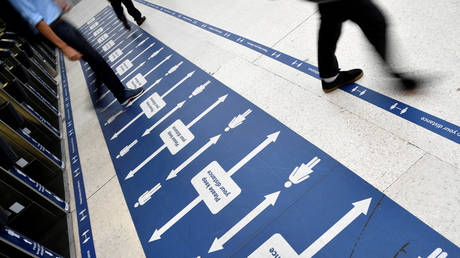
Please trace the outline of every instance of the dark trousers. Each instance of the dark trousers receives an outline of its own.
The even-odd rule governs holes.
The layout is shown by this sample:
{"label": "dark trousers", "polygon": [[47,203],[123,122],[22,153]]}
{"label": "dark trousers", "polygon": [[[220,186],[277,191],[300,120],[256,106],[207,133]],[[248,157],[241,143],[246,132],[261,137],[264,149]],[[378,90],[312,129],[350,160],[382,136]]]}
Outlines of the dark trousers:
{"label": "dark trousers", "polygon": [[128,12],[134,19],[136,21],[141,20],[142,16],[139,10],[135,8],[134,4],[133,4],[132,0],[110,0],[110,2],[119,20],[120,20],[124,23],[127,23],[127,19],[125,15],[123,10],[122,3],[124,4]]}
{"label": "dark trousers", "polygon": [[82,59],[88,63],[91,68],[95,73],[96,79],[104,83],[117,99],[120,98],[125,88],[116,75],[100,54],[92,47],[80,33],[77,29],[67,22],[63,20],[61,20],[53,27],[53,31],[65,42],[70,46],[78,51],[82,54]]}
{"label": "dark trousers", "polygon": [[341,33],[342,23],[348,20],[355,22],[360,28],[383,60],[387,63],[387,24],[384,16],[380,10],[369,0],[342,0],[318,5],[321,16],[321,23],[319,31],[318,44],[318,65],[320,73],[320,77],[325,78],[336,76],[339,71],[339,66],[335,54],[337,43]]}

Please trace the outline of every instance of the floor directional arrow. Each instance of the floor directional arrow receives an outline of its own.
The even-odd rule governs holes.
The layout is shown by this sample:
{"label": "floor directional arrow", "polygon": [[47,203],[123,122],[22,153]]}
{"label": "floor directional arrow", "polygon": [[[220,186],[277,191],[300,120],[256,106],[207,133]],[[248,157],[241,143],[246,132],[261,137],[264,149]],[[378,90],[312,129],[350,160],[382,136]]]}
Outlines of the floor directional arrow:
{"label": "floor directional arrow", "polygon": [[148,242],[152,242],[161,239],[162,234],[163,234],[191,210],[202,201],[201,197],[198,196],[190,203],[176,215],[171,219],[163,226],[159,229],[156,229],[151,237]]}
{"label": "floor directional arrow", "polygon": [[135,174],[146,164],[152,159],[156,156],[163,150],[166,148],[166,145],[164,144],[159,148],[146,159],[135,168],[136,169],[131,170],[125,178],[125,180],[126,180],[130,178],[134,177]]}
{"label": "floor directional arrow", "polygon": [[161,96],[162,98],[166,97],[166,96],[180,85],[185,81],[191,77],[192,77],[195,72],[196,71],[191,71],[193,72],[188,73],[184,78],[177,83]]}
{"label": "floor directional arrow", "polygon": [[165,120],[175,112],[179,109],[182,108],[186,101],[183,101],[179,103],[171,110],[159,120],[153,125],[144,132],[142,136],[144,136],[148,134],[150,134],[150,132]]}
{"label": "floor directional arrow", "polygon": [[166,179],[166,181],[176,177],[182,170],[200,155],[208,149],[208,148],[217,143],[221,135],[220,134],[216,136],[211,138],[210,139],[203,147],[202,147],[179,166],[175,169],[172,170]]}
{"label": "floor directional arrow", "polygon": [[[149,132],[152,130],[167,118],[184,105],[186,101],[183,101],[179,103],[175,107],[164,116],[151,127]],[[125,130],[138,119],[145,113],[143,112],[141,112],[134,118],[129,122],[121,129],[114,134],[111,138],[111,140],[114,140],[116,138]]]}
{"label": "floor directional arrow", "polygon": [[338,221],[328,230],[322,235],[312,244],[308,248],[302,252],[299,256],[305,258],[313,256],[325,246],[357,218],[362,214],[367,215],[368,210],[371,204],[372,198],[369,198],[353,203],[353,208]]}
{"label": "floor directional arrow", "polygon": [[231,176],[235,173],[242,167],[271,143],[276,141],[280,133],[279,131],[266,136],[268,137],[240,161],[230,169],[227,173]]}
{"label": "floor directional arrow", "polygon": [[280,191],[267,195],[266,195],[264,200],[255,208],[244,217],[220,238],[215,238],[208,252],[209,253],[224,249],[223,245],[231,239],[240,231],[260,214],[267,208],[271,205],[274,206],[278,198]]}
{"label": "floor directional arrow", "polygon": [[192,126],[202,118],[210,112],[216,107],[220,104],[224,102],[228,96],[228,94],[225,95],[221,97],[209,107],[198,116],[186,126],[189,128]]}
{"label": "floor directional arrow", "polygon": [[[163,145],[148,157],[134,169],[129,172],[125,179],[126,180],[133,177],[137,172],[151,160],[157,156],[162,150],[166,148],[166,147],[165,143]],[[224,102],[228,94],[221,97],[209,107],[199,115],[192,121],[187,125],[185,126],[188,128],[192,127],[192,126],[210,112],[216,107],[220,104]]]}
{"label": "floor directional arrow", "polygon": [[123,82],[125,80],[136,71],[143,66],[146,62],[145,61],[140,64],[133,70],[122,79],[119,81]]}
{"label": "floor directional arrow", "polygon": [[110,140],[114,140],[116,138],[125,130],[138,119],[144,114],[144,112],[140,112],[136,117],[131,120],[123,127],[112,136]]}
{"label": "floor directional arrow", "polygon": [[[202,197],[198,196],[190,203],[176,215],[171,219],[163,226],[159,229],[156,229],[153,234],[149,240],[149,242],[155,241],[161,239],[161,235],[163,234],[183,217],[191,210],[202,201]],[[268,135],[266,139],[254,149],[250,153],[234,166],[232,168],[227,174],[233,175],[235,173],[255,156],[271,143],[275,142],[280,132],[278,132]],[[252,213],[250,213],[249,218],[255,214],[259,215],[258,214],[261,208],[258,206],[259,208],[256,207],[256,210]],[[273,196],[278,196],[280,192],[277,192],[267,196],[272,196],[268,199],[272,200]],[[235,234],[240,230],[242,230],[238,229]],[[239,227],[243,224],[236,226]]]}

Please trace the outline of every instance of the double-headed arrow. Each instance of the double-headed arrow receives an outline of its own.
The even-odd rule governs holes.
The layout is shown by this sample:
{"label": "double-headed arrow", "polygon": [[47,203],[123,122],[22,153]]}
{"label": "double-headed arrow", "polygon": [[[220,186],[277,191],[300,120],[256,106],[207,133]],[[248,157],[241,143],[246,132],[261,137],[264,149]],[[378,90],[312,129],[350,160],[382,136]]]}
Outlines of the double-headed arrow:
{"label": "double-headed arrow", "polygon": [[[116,62],[111,65],[111,68],[113,68],[118,62],[122,60],[128,55],[133,52],[133,50],[143,44],[147,38],[143,40],[137,45],[120,58]],[[121,49],[122,51],[124,50],[137,40],[138,38],[142,36],[142,34],[139,34],[129,43]],[[128,38],[134,34],[136,32],[134,32],[129,35],[128,34]]]}
{"label": "double-headed arrow", "polygon": [[[161,239],[161,235],[163,234],[191,210],[202,201],[202,197],[198,196],[190,203],[164,225],[160,229],[156,229],[153,234],[149,240],[150,242]],[[246,164],[254,157],[270,144],[276,141],[278,137],[280,132],[279,131],[272,134],[268,135],[266,139],[260,144],[255,148],[246,156],[239,162],[226,173],[231,176],[235,173],[242,167]]]}
{"label": "double-headed arrow", "polygon": [[[161,94],[160,98],[163,99],[173,90],[179,86],[185,81],[192,76],[195,72],[196,71],[194,71],[186,75],[182,80],[177,83],[170,89],[162,95]],[[151,133],[150,132],[156,128],[164,119],[168,118],[161,119],[156,123],[147,129],[146,129],[142,135],[142,138]],[[153,87],[153,85],[147,89],[148,90],[152,87]],[[166,115],[168,115],[169,113]]]}
{"label": "double-headed arrow", "polygon": [[[142,112],[139,114],[129,122],[122,128],[114,134],[111,138],[111,140],[114,140],[116,138],[125,130],[138,119],[145,113],[143,112]],[[162,122],[179,109],[184,105],[186,101],[183,101],[179,103],[156,123],[156,124],[160,124]],[[156,126],[155,124],[154,126]]]}
{"label": "double-headed arrow", "polygon": [[[154,71],[165,62],[170,59],[172,55],[170,55],[165,58],[148,72],[144,75],[142,76],[145,78],[151,73]],[[150,57],[149,58],[150,60]]]}
{"label": "double-headed arrow", "polygon": [[180,172],[194,160],[204,152],[211,146],[216,144],[221,136],[220,134],[218,135],[213,137],[209,139],[209,141],[179,166],[175,169],[172,170],[168,176],[167,175],[166,181],[176,177]]}
{"label": "double-headed arrow", "polygon": [[[193,125],[210,112],[216,107],[220,104],[224,102],[228,95],[228,94],[221,97],[209,107],[204,111],[188,124],[185,126],[188,128],[192,127]],[[164,149],[166,148],[166,144],[163,144],[163,145],[148,157],[134,169],[129,172],[125,179],[126,180],[133,177],[137,172]]]}
{"label": "double-headed arrow", "polygon": [[244,217],[221,237],[219,238],[216,237],[208,252],[209,253],[224,249],[223,245],[231,239],[240,231],[260,214],[267,208],[270,206],[274,206],[278,198],[280,191],[267,195],[266,195],[264,200],[255,208]]}
{"label": "double-headed arrow", "polygon": [[146,62],[147,61],[144,61],[142,62],[134,69],[128,74],[123,78],[119,81],[123,82],[125,80],[136,71],[143,66]]}
{"label": "double-headed arrow", "polygon": [[[144,136],[149,133],[160,123],[168,117],[173,113],[184,105],[185,101],[184,101],[180,103],[164,117],[159,121],[151,127],[144,132],[143,136]],[[195,72],[196,71],[192,71],[183,78],[182,80],[177,83],[161,96],[161,99],[163,99],[175,89],[179,86],[185,81],[192,76]],[[144,114],[144,112],[141,112],[127,124],[121,129],[114,134],[111,138],[111,140],[112,140],[118,137],[118,135],[122,132],[134,122]],[[120,115],[126,111],[122,110],[110,118],[109,119],[106,124],[108,124],[112,122]],[[161,81],[161,77],[158,81],[153,84],[146,90],[145,90],[143,94],[147,91],[154,87],[155,85]],[[133,101],[131,104],[130,102],[131,106],[134,101]]]}

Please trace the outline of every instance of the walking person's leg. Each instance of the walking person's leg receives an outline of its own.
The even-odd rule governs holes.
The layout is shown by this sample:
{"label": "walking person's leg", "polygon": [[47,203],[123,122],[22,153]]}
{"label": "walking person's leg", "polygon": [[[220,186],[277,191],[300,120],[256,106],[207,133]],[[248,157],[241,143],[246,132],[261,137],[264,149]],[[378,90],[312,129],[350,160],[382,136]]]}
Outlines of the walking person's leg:
{"label": "walking person's leg", "polygon": [[318,39],[318,65],[321,78],[328,78],[336,76],[338,74],[339,70],[338,62],[335,54],[336,50],[337,43],[341,33],[342,22],[322,16],[319,30]]}
{"label": "walking person's leg", "polygon": [[130,27],[126,17],[124,13],[123,6],[122,8],[121,0],[110,0],[111,5],[115,13],[118,18],[123,24],[126,29],[130,30]]}
{"label": "walking person's leg", "polygon": [[135,7],[132,1],[133,0],[121,0],[125,6],[128,12],[134,19],[139,26],[145,21],[146,17],[144,16],[142,16],[141,12]]}
{"label": "walking person's leg", "polygon": [[70,46],[79,51],[82,55],[82,59],[87,62],[95,73],[97,78],[102,81],[122,105],[126,105],[128,103],[134,98],[138,97],[144,90],[141,88],[134,90],[126,89],[113,71],[103,58],[84,38],[74,27],[65,21],[60,21],[53,29],[54,32]]}
{"label": "walking person's leg", "polygon": [[340,71],[337,59],[335,54],[338,40],[339,40],[341,34],[342,24],[347,18],[347,8],[353,8],[348,6],[349,1],[340,1],[331,3],[319,4],[318,6],[321,17],[321,21],[318,38],[318,66],[322,83],[323,91],[330,92],[342,86],[353,82],[361,78],[363,74],[361,69],[355,69],[348,71]]}
{"label": "walking person's leg", "polygon": [[390,63],[388,55],[388,47],[387,24],[385,16],[375,4],[369,0],[357,0],[359,7],[351,14],[350,19],[358,25],[361,29],[370,43],[371,43],[376,51],[384,62],[389,72],[394,76],[400,80],[404,87],[409,88],[415,88],[417,85],[416,81],[396,71]]}
{"label": "walking person's leg", "polygon": [[368,40],[373,46],[376,51],[385,63],[388,63],[387,56],[387,24],[386,19],[382,12],[369,0],[360,0],[356,1],[359,5],[358,10],[354,10],[350,15],[350,19],[358,25],[361,29]]}

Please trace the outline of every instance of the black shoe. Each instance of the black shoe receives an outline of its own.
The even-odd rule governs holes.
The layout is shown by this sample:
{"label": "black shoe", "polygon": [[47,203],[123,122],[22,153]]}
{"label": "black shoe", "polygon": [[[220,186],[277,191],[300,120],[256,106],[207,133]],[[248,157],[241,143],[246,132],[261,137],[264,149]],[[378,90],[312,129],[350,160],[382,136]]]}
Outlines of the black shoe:
{"label": "black shoe", "polygon": [[404,90],[411,90],[416,88],[419,86],[420,82],[418,79],[409,77],[409,76],[403,73],[396,73],[397,72],[393,73],[393,75],[395,78],[399,79],[401,86]]}
{"label": "black shoe", "polygon": [[143,25],[141,24],[147,19],[145,18],[147,17],[143,16],[138,20],[136,22],[138,25],[139,26]]}
{"label": "black shoe", "polygon": [[120,98],[118,98],[118,100],[122,106],[127,106],[127,105],[138,97],[141,96],[144,91],[144,89],[143,87],[132,90],[133,89],[125,89]]}
{"label": "black shoe", "polygon": [[322,87],[324,92],[328,93],[340,87],[345,85],[350,84],[360,79],[363,75],[363,71],[360,69],[351,69],[353,70],[345,71],[340,71],[337,77],[334,81],[328,83],[323,80],[322,81]]}
{"label": "black shoe", "polygon": [[124,27],[128,30],[131,30],[131,28],[129,24],[127,23],[129,22],[123,22]]}

